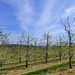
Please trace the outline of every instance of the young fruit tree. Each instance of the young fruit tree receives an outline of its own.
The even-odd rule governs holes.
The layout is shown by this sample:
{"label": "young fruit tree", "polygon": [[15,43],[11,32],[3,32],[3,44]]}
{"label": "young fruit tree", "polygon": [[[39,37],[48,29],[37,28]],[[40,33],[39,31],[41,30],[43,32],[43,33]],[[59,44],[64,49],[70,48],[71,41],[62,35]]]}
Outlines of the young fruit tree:
{"label": "young fruit tree", "polygon": [[21,63],[22,55],[22,41],[20,41],[20,38],[18,42],[17,42],[19,46],[18,52],[19,58],[19,63]]}
{"label": "young fruit tree", "polygon": [[59,60],[61,61],[63,52],[62,51],[63,44],[63,40],[61,36],[59,36],[59,39],[57,43],[57,47],[59,56]]}
{"label": "young fruit tree", "polygon": [[0,66],[2,66],[2,65],[5,61],[9,51],[7,46],[8,46],[10,42],[8,38],[8,35],[9,37],[10,33],[3,34],[3,32],[1,28],[0,31],[0,45],[1,43],[0,48]]}
{"label": "young fruit tree", "polygon": [[36,61],[37,49],[37,40],[34,40],[34,48],[33,55],[34,61]]}
{"label": "young fruit tree", "polygon": [[61,18],[61,23],[64,27],[64,30],[67,32],[68,36],[68,40],[69,52],[68,51],[69,55],[69,67],[71,70],[72,66],[71,60],[73,56],[73,52],[72,47],[74,36],[75,35],[74,30],[75,25],[73,24],[75,19],[75,17],[72,22],[72,24],[69,20],[69,16],[67,19],[67,21],[63,22]]}
{"label": "young fruit tree", "polygon": [[52,41],[52,35],[51,37],[49,33],[44,33],[44,38],[45,42],[44,40],[46,50],[45,55],[45,60],[47,64],[48,61],[48,51]]}
{"label": "young fruit tree", "polygon": [[60,45],[57,41],[56,47],[58,48],[56,48],[58,52],[59,59],[61,62],[61,43]]}
{"label": "young fruit tree", "polygon": [[34,39],[33,37],[34,33],[32,34],[27,33],[24,31],[21,36],[22,43],[26,46],[26,68],[28,68],[28,61],[29,55],[29,51],[31,47],[30,46],[32,42]]}

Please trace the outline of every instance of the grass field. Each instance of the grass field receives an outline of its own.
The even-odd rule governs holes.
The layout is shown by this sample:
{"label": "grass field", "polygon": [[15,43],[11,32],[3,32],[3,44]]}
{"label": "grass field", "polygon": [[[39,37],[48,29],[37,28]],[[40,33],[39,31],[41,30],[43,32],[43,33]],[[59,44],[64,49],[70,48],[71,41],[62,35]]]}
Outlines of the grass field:
{"label": "grass field", "polygon": [[[22,75],[20,74],[28,75],[36,75],[36,74],[40,75],[44,75],[49,74],[47,75],[52,74],[52,71],[53,73],[54,74],[56,71],[55,69],[59,68],[65,65],[69,65],[68,64],[68,60],[64,60],[64,58],[62,61],[58,61],[57,57],[56,59],[52,58],[51,58],[49,59],[47,64],[45,64],[45,62],[41,60],[37,60],[36,62],[32,61],[31,60],[28,68],[25,68],[25,63],[24,62],[20,64],[21,63],[16,64],[12,64],[4,65],[3,68],[0,69],[0,74],[5,75]],[[75,61],[72,62],[75,63]],[[65,63],[66,61],[67,63]],[[55,71],[54,73],[53,71]],[[49,71],[50,71],[50,72],[49,73]],[[58,73],[59,73],[59,72],[58,71]],[[26,74],[24,74],[24,73],[25,73]]]}
{"label": "grass field", "polygon": [[[71,69],[71,71],[68,67],[68,65],[69,63],[65,61],[67,63],[61,62],[63,63],[57,62],[58,64],[54,64],[53,66],[46,68],[34,71],[35,72],[31,72],[24,74],[21,75],[70,75],[68,74],[72,75],[71,74],[73,75],[75,72],[74,73],[75,69],[75,67],[73,67],[74,69]],[[75,61],[72,61],[73,66],[74,66],[75,62]],[[60,63],[61,64],[59,64],[59,63]],[[71,72],[68,72],[69,71]]]}
{"label": "grass field", "polygon": [[[17,71],[22,71],[26,69],[27,70],[25,67],[25,62],[21,63],[22,64],[18,63],[13,63],[15,64],[11,63],[5,64],[0,68],[0,73],[3,72],[1,73],[7,75],[5,74],[9,75],[7,73],[9,72],[9,74],[10,75],[10,73],[13,75],[14,72]],[[30,60],[28,69],[30,70],[31,67],[33,67],[41,65],[43,65],[41,64],[45,65],[45,61],[39,60],[35,61],[31,61]],[[54,59],[55,58],[50,58],[48,61],[48,63],[54,62],[58,61],[58,58]],[[14,71],[13,72],[13,73],[10,72]],[[14,74],[16,75],[16,73]],[[40,67],[38,67],[38,68],[39,68]]]}

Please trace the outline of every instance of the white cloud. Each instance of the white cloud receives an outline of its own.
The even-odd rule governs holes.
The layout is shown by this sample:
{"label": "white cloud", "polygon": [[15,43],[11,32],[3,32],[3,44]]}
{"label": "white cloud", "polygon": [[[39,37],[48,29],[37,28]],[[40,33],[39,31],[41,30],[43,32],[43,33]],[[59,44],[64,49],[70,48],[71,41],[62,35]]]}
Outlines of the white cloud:
{"label": "white cloud", "polygon": [[57,27],[59,27],[59,25],[53,25],[48,27],[44,30],[47,31],[48,31]]}
{"label": "white cloud", "polygon": [[[45,0],[45,3],[43,9],[42,7],[42,11],[38,17],[40,18],[36,19],[35,20],[34,15],[36,18],[36,16],[38,13],[37,14],[35,10],[30,3],[31,0],[7,0],[6,2],[11,5],[15,7],[16,11],[16,15],[15,13],[17,20],[19,20],[21,25],[21,28],[31,32],[30,29],[30,27],[36,28],[33,30],[36,30],[36,37],[39,37],[37,38],[41,37],[44,31],[49,32],[50,32],[50,29],[53,29],[59,26],[59,25],[56,24],[58,23],[52,23],[51,25],[51,21],[53,20],[53,22],[57,22],[58,20],[58,18],[61,12],[59,13],[54,14],[55,11],[56,12],[56,10],[61,10],[62,8],[61,9],[57,9],[55,10],[55,7],[54,7],[56,2],[58,2],[58,0]],[[61,17],[65,17],[72,14],[74,11],[75,13],[75,7],[70,7],[72,8],[65,9],[65,12],[63,16]],[[55,30],[51,32],[54,34],[57,34],[65,31],[62,31],[64,30],[58,29],[56,32]],[[56,21],[54,21],[55,20],[56,18]],[[54,8],[54,11],[53,10]]]}
{"label": "white cloud", "polygon": [[63,18],[67,17],[73,14],[74,12],[75,14],[75,6],[71,6],[70,8],[65,9],[65,11],[63,15],[62,14],[62,18]]}
{"label": "white cloud", "polygon": [[18,21],[20,21],[21,27],[23,29],[28,30],[28,28],[33,22],[34,10],[33,10],[31,5],[29,3],[30,0],[21,0],[23,1],[19,0],[6,0],[8,1],[5,0],[3,1],[11,5],[12,6],[13,6],[16,11],[15,15]]}
{"label": "white cloud", "polygon": [[[32,23],[33,22],[33,18],[32,18],[34,14],[34,11],[31,6],[29,5],[29,2],[28,2],[29,0],[25,0],[25,3],[22,5],[22,7],[19,6],[18,9],[19,9],[18,12],[16,13],[17,18],[21,22],[21,27],[22,27],[22,29],[28,30],[28,28]],[[20,7],[20,8],[19,7]]]}
{"label": "white cloud", "polygon": [[52,31],[53,36],[54,35],[64,33],[66,31],[64,29],[60,29],[58,30]]}
{"label": "white cloud", "polygon": [[[39,28],[41,28],[42,31],[42,28],[46,27],[44,28],[46,28],[50,22],[51,20],[51,15],[52,11],[51,11],[53,7],[56,0],[47,0],[43,8],[42,7],[43,10],[40,15],[39,17],[40,18],[36,20],[36,18],[35,20],[33,16],[37,17],[36,16],[37,14],[35,10],[36,9],[33,9],[31,5],[29,3],[30,0],[24,0],[25,2],[21,4],[23,6],[18,6],[18,10],[19,9],[17,13],[16,12],[17,19],[21,22],[21,26],[23,30],[24,29],[28,31],[31,26],[34,26],[32,27],[37,29],[36,30]],[[44,27],[42,27],[42,26],[43,26]]]}
{"label": "white cloud", "polygon": [[41,26],[39,27],[43,26],[47,26],[51,21],[51,15],[52,11],[51,11],[53,7],[56,0],[47,0],[46,4],[44,6],[43,11],[39,19],[36,24],[37,26],[35,27],[38,27]]}
{"label": "white cloud", "polygon": [[[34,28],[38,28],[36,27],[40,28],[42,26],[46,27],[44,26],[48,27],[46,26],[50,23],[51,19],[51,15],[52,11],[51,11],[56,1],[57,0],[49,0],[45,1],[45,4],[43,8],[42,7],[43,10],[40,15],[38,20],[35,20],[33,16],[34,16],[38,15],[34,12],[36,12],[35,9],[33,9],[31,5],[29,3],[30,0],[23,0],[23,2],[19,0],[10,0],[12,1],[8,0],[7,2],[11,5],[15,6],[17,9],[16,16],[19,21],[20,21],[22,29],[28,30],[29,28],[27,27],[33,26]],[[35,24],[35,25],[34,26],[34,24]]]}
{"label": "white cloud", "polygon": [[[40,15],[39,17],[40,18],[36,20],[32,17],[38,15],[34,12],[36,12],[35,9],[33,9],[31,5],[29,3],[30,0],[23,0],[26,2],[22,4],[21,5],[23,6],[18,6],[18,12],[16,13],[17,19],[21,22],[21,26],[23,30],[24,29],[28,31],[30,26],[31,28],[33,25],[33,28],[35,28],[36,32],[39,33],[39,32],[43,33],[43,31],[44,31],[48,30],[47,31],[52,28],[57,27],[55,26],[51,26],[53,25],[49,26],[47,25],[50,24],[51,20],[51,16],[52,10],[56,1],[57,0],[47,0],[43,8],[42,7],[43,10]],[[40,29],[39,30],[39,28],[40,28]],[[44,30],[44,29],[45,29],[46,30]],[[39,36],[39,35],[38,34],[38,36]],[[33,30],[34,30],[34,29],[33,29]]]}

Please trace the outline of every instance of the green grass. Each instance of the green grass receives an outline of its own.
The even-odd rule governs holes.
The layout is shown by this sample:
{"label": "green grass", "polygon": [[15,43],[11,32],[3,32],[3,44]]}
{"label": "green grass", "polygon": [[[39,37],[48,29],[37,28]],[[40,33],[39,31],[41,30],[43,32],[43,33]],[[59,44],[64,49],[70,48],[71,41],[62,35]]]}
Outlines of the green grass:
{"label": "green grass", "polygon": [[[13,62],[15,63],[11,63],[3,64],[4,65],[15,65],[20,63],[18,62]],[[27,61],[21,61],[21,63],[25,63]],[[45,60],[43,59],[37,59],[40,60]],[[31,61],[35,61],[33,60],[28,60]]]}
{"label": "green grass", "polygon": [[[25,67],[27,65],[19,65],[21,66],[17,66],[5,68],[1,68],[0,70],[10,70],[22,67]],[[28,65],[34,65],[42,63],[45,63],[45,61],[41,61],[43,62],[38,62],[30,64]],[[53,60],[49,60],[48,62],[58,61],[60,59],[51,59]]]}
{"label": "green grass", "polygon": [[[42,63],[43,65],[45,62],[46,61],[43,61],[39,62],[33,63],[30,65],[34,65]],[[53,60],[48,60],[48,62],[59,61],[59,59],[51,59]]]}
{"label": "green grass", "polygon": [[18,68],[25,66],[27,65],[19,65],[21,66],[17,66],[6,68],[1,68],[0,70],[10,70]]}
{"label": "green grass", "polygon": [[[24,75],[43,75],[43,73],[46,73],[49,69],[51,71],[61,67],[64,66],[70,65],[69,64],[69,62],[65,62],[67,63],[64,63],[57,65],[52,66],[48,68],[37,70],[33,72],[30,72],[26,74],[21,74]],[[75,63],[75,61],[72,61],[72,64]]]}

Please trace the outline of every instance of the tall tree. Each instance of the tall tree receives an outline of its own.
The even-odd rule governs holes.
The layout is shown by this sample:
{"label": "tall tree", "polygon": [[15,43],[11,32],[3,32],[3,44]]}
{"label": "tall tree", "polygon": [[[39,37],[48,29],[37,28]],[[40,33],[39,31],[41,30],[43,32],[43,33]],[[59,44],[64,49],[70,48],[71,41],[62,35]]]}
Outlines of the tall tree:
{"label": "tall tree", "polygon": [[34,61],[36,61],[36,57],[37,51],[37,40],[34,40],[34,45],[35,43],[34,47],[34,51],[33,58],[34,56]]}
{"label": "tall tree", "polygon": [[57,47],[59,51],[59,59],[61,62],[62,51],[61,52],[62,48],[61,50],[62,46],[62,42],[63,44],[61,36],[59,36],[59,42],[57,42]]}
{"label": "tall tree", "polygon": [[33,37],[34,33],[31,34],[27,33],[24,31],[21,36],[22,40],[22,41],[25,45],[27,47],[26,52],[26,68],[28,68],[28,60],[30,47],[31,42],[35,39]]}
{"label": "tall tree", "polygon": [[[8,51],[7,48],[6,48],[7,46],[10,42],[8,38],[9,37],[10,33],[3,34],[3,32],[2,29],[0,29],[0,43],[1,43],[1,48],[0,49],[1,53],[0,53],[0,66],[2,66],[2,65],[6,59],[6,58],[8,54],[7,54],[8,52],[7,52]],[[4,53],[4,52],[6,52]],[[5,51],[4,51],[5,50]]]}
{"label": "tall tree", "polygon": [[22,48],[21,50],[22,45],[21,47],[22,43],[22,40],[21,42],[19,38],[19,41],[17,42],[19,45],[18,53],[19,57],[19,63],[21,63],[21,62],[22,56],[21,58],[22,54],[21,56]]}
{"label": "tall tree", "polygon": [[69,49],[69,66],[70,70],[72,67],[71,60],[73,56],[72,47],[72,39],[74,36],[75,34],[71,31],[73,31],[73,27],[75,27],[74,23],[73,25],[75,18],[73,19],[72,23],[69,22],[69,18],[68,16],[67,21],[63,22],[61,18],[61,23],[64,27],[64,29],[67,33],[68,34],[68,38],[69,42],[68,41]]}
{"label": "tall tree", "polygon": [[45,33],[44,36],[45,43],[46,51],[45,56],[46,54],[45,58],[46,64],[48,61],[48,53],[49,47],[51,44],[52,39],[51,41],[52,35],[51,37],[49,33]]}

